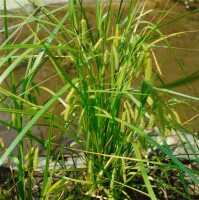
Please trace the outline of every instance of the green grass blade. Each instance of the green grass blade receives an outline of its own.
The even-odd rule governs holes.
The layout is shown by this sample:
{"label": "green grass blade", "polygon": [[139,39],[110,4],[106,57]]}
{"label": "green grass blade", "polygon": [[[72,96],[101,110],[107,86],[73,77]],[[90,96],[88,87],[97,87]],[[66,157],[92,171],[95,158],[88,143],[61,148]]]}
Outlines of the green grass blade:
{"label": "green grass blade", "polygon": [[[43,113],[45,113],[50,106],[63,94],[70,88],[70,84],[67,84],[56,93],[38,112],[24,128],[15,139],[4,154],[3,155],[0,160],[0,166],[1,166],[7,157],[11,153],[14,148],[21,140],[27,132],[37,121]],[[76,79],[71,82],[75,83],[80,79]]]}
{"label": "green grass blade", "polygon": [[[146,170],[145,166],[144,166],[143,162],[139,162],[138,165],[139,163],[139,167],[143,178],[145,183],[145,187],[146,186],[151,199],[154,200],[156,200],[157,199],[155,194],[154,192],[148,176]],[[142,157],[139,149],[136,143],[132,142],[133,146],[134,146],[135,154],[138,159],[142,159]]]}

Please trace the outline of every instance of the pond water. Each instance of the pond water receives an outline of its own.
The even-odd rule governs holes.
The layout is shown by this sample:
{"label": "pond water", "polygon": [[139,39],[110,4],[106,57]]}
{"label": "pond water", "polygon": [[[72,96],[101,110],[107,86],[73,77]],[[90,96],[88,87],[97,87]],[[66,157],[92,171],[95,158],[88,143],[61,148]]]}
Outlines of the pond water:
{"label": "pond water", "polygon": [[[161,31],[165,34],[169,34],[179,32],[186,32],[185,34],[181,34],[173,37],[168,40],[173,48],[175,55],[178,57],[179,61],[183,66],[183,71],[179,66],[174,56],[170,53],[168,49],[158,48],[154,48],[154,52],[159,62],[163,75],[162,79],[167,83],[183,78],[185,74],[189,75],[199,70],[199,36],[198,32],[199,22],[199,13],[195,13],[186,18],[179,20],[161,28]],[[44,64],[44,68],[40,70],[34,80],[36,84],[42,83],[41,86],[46,86],[56,92],[62,85],[62,84],[54,69],[51,65],[49,61]],[[166,3],[164,0],[147,0],[146,9],[164,10],[164,9],[168,10],[173,6],[172,12],[167,15],[160,23],[172,20],[173,18],[178,16],[178,14],[187,13],[187,11],[183,5],[179,4],[174,5],[173,2]],[[189,119],[193,118],[191,127],[197,131],[199,129],[198,125],[199,119],[198,113],[193,111],[189,106],[184,106],[180,108],[183,123]],[[173,88],[176,92],[181,92],[185,94],[198,97],[199,91],[199,79],[190,85]],[[5,145],[8,146],[16,136],[16,132],[12,130],[8,130],[0,126],[0,135],[3,139]],[[26,69],[26,64],[24,63],[15,70],[15,79],[20,81]],[[35,127],[34,133],[44,138],[47,138],[48,130],[44,127]],[[87,11],[89,18],[94,27],[95,15],[92,4],[87,4]],[[30,34],[30,30],[24,26],[16,41],[20,42]],[[147,20],[154,22],[160,19],[160,14],[152,12],[145,16]],[[42,91],[42,95],[38,97],[40,102],[44,102],[50,96],[46,93]],[[10,114],[0,113],[0,119],[10,121]],[[72,76],[74,75],[67,63],[63,64],[63,68]],[[56,109],[56,114],[60,114],[63,111],[63,107],[57,102]],[[4,40],[3,34],[1,31],[0,38],[1,44]],[[18,23],[16,19],[10,21],[10,25]],[[60,18],[65,11],[59,12]],[[199,105],[193,104],[195,107],[199,108]],[[115,9],[118,6],[116,2]],[[3,27],[2,22],[0,26]],[[6,69],[3,66],[2,69]],[[184,115],[186,112],[186,118]],[[66,143],[69,142],[67,139]]]}

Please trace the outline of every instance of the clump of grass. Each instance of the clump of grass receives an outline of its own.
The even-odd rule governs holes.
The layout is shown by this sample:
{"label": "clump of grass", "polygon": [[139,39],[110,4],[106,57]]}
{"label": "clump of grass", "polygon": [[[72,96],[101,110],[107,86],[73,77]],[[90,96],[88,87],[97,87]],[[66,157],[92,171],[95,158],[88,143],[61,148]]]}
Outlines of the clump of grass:
{"label": "clump of grass", "polygon": [[[25,17],[17,16],[25,21],[17,25],[14,33],[9,35],[8,24],[9,15],[4,10],[6,40],[1,46],[2,50],[6,51],[6,55],[1,57],[1,65],[7,62],[9,67],[0,75],[0,84],[10,75],[10,90],[2,88],[1,92],[4,96],[3,101],[10,100],[14,101],[12,107],[0,111],[13,113],[13,124],[8,126],[15,127],[19,134],[1,158],[0,165],[19,143],[19,154],[17,158],[18,176],[17,195],[19,199],[32,198],[32,178],[37,156],[33,147],[30,148],[28,156],[28,164],[24,162],[23,143],[24,135],[46,148],[46,167],[44,173],[44,180],[41,193],[42,199],[48,199],[51,194],[57,195],[59,193],[60,198],[86,198],[97,197],[112,199],[118,199],[122,198],[131,199],[138,193],[152,199],[156,199],[164,194],[158,192],[168,190],[188,199],[191,198],[182,172],[186,173],[197,183],[196,172],[184,166],[172,153],[164,138],[172,130],[184,130],[180,123],[178,113],[171,107],[179,101],[172,100],[164,101],[159,90],[172,93],[172,90],[166,90],[155,85],[156,78],[160,78],[161,70],[153,52],[154,47],[158,41],[167,41],[158,28],[158,24],[144,21],[143,17],[152,11],[145,11],[139,2],[130,1],[126,10],[124,1],[120,1],[118,10],[113,13],[113,2],[111,1],[105,5],[99,1],[95,1],[96,20],[94,28],[90,23],[82,1],[70,0],[68,4],[68,10],[59,21],[56,16],[55,10],[49,11],[45,8],[41,7],[41,14],[34,16]],[[79,150],[69,147],[62,147],[73,153],[84,152],[83,158],[86,168],[78,169],[67,169],[63,166],[60,174],[53,170],[49,174],[49,162],[53,152],[51,151],[54,128],[57,128],[75,141],[70,145],[78,144]],[[34,78],[44,65],[46,59],[50,60],[63,85],[56,93],[47,87],[43,87],[34,84]],[[31,30],[32,34],[19,44],[9,44],[22,25],[33,21],[36,22],[36,30]],[[49,138],[45,141],[33,135],[31,129],[41,117],[50,123]],[[14,76],[14,69],[25,59],[28,63],[26,73],[21,81],[16,82]],[[147,150],[153,146],[157,147],[168,156],[169,161],[163,160],[160,155],[155,155],[155,160],[147,158]],[[40,106],[31,91],[33,86],[35,94],[44,90],[53,96]],[[182,181],[185,193],[173,186],[170,180],[170,175],[174,170],[180,174],[179,179]],[[70,64],[75,70],[75,74],[72,79],[64,70],[62,66],[63,61]],[[63,106],[62,116],[55,116],[53,107],[58,100]],[[163,147],[155,140],[147,134],[147,130],[154,131],[159,135],[164,145]],[[27,194],[24,168],[28,166],[29,182],[29,190]],[[23,127],[23,119],[26,115],[31,117],[27,125]],[[69,174],[65,172],[79,170],[84,175]],[[40,31],[45,31],[49,37],[43,38],[39,37]],[[59,177],[58,181],[53,184],[52,176]],[[57,158],[64,153],[61,149]],[[64,191],[71,187],[73,192]],[[160,179],[156,173],[160,171]],[[17,55],[18,50],[23,52]],[[185,84],[187,79],[181,82]]]}

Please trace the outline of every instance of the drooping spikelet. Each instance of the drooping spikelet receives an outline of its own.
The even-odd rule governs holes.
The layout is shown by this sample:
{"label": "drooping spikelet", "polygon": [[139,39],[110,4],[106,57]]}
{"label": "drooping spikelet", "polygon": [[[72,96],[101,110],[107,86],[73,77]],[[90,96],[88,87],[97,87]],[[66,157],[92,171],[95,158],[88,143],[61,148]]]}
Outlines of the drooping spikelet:
{"label": "drooping spikelet", "polygon": [[36,170],[38,166],[38,159],[39,153],[39,149],[37,146],[34,152],[33,163],[33,170]]}
{"label": "drooping spikelet", "polygon": [[[124,110],[122,114],[122,121],[125,121],[126,119],[126,110]],[[124,123],[121,123],[121,132],[125,132],[125,127]]]}
{"label": "drooping spikelet", "polygon": [[145,80],[150,81],[151,81],[152,75],[152,66],[150,52],[148,48],[146,48],[145,53]]}
{"label": "drooping spikelet", "polygon": [[93,50],[96,51],[100,46],[103,40],[103,38],[100,38],[96,44],[94,45]]}
{"label": "drooping spikelet", "polygon": [[104,54],[104,58],[102,59],[104,59],[104,63],[107,64],[109,59],[109,52],[106,48],[106,50]]}
{"label": "drooping spikelet", "polygon": [[119,59],[117,50],[115,46],[113,46],[113,50],[114,62],[115,70],[117,71],[119,67]]}
{"label": "drooping spikelet", "polygon": [[[75,94],[75,89],[73,88],[72,87],[65,100],[65,101],[67,105],[66,109],[60,114],[63,115],[64,115],[64,119],[67,121],[69,117],[70,113],[71,110],[73,106],[72,105],[74,99],[73,98]],[[76,83],[75,86],[78,87],[79,83]]]}
{"label": "drooping spikelet", "polygon": [[148,128],[149,131],[152,131],[154,126],[155,120],[155,116],[156,115],[152,114],[151,113],[149,123],[147,128]]}
{"label": "drooping spikelet", "polygon": [[82,19],[81,22],[81,26],[82,34],[81,32],[82,36],[81,34],[82,41],[82,45],[84,45],[84,47],[87,43],[87,35],[88,33],[87,24],[86,20]]}
{"label": "drooping spikelet", "polygon": [[119,43],[119,37],[118,39],[119,35],[119,25],[118,24],[116,25],[115,38],[113,42],[113,45],[116,47],[118,47]]}

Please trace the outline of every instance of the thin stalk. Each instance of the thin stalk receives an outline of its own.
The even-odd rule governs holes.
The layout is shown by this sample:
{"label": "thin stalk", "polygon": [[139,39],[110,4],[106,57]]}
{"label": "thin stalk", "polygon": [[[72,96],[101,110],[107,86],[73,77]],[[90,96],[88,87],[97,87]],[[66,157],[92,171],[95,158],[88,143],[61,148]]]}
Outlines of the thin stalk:
{"label": "thin stalk", "polygon": [[[24,165],[23,146],[23,141],[22,139],[19,143],[19,155],[18,153],[19,164],[17,165],[19,174],[18,172],[17,176],[18,180],[17,186],[18,184],[18,189],[19,193],[17,196],[18,198],[23,200],[24,199],[26,198],[25,174],[23,168],[24,170]],[[7,8],[6,4],[6,0],[4,0],[4,23],[5,33],[5,37],[7,41],[6,45],[10,46],[9,45],[8,37],[9,37],[8,27]],[[15,126],[16,126],[18,130],[22,130],[22,117],[20,114],[16,114],[15,118],[14,119]],[[14,77],[14,73],[12,70],[10,74],[11,85],[11,89],[12,93],[16,95],[16,89]],[[16,102],[14,102],[15,108],[18,109],[20,108],[21,110],[21,106]],[[11,57],[9,57],[7,62],[9,67],[12,63]],[[8,48],[7,53],[8,56],[10,54],[10,50]]]}

